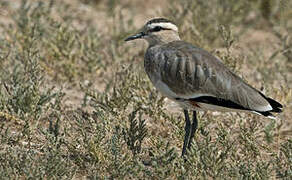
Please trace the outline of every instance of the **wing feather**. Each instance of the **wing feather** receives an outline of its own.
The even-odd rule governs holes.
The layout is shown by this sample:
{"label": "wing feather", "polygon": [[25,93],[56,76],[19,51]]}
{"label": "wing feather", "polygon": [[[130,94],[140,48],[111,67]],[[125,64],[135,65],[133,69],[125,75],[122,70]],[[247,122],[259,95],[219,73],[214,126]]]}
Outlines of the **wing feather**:
{"label": "wing feather", "polygon": [[145,67],[147,73],[150,77],[154,70],[157,75],[155,78],[158,79],[168,87],[176,96],[171,98],[189,98],[187,99],[198,98],[199,95],[213,97],[221,99],[221,100],[231,102],[246,109],[263,112],[273,110],[273,109],[266,97],[245,82],[239,77],[232,72],[216,57],[204,50],[182,41],[175,41],[173,42],[155,47],[150,47],[147,51],[145,57],[145,63],[152,64],[152,66]]}

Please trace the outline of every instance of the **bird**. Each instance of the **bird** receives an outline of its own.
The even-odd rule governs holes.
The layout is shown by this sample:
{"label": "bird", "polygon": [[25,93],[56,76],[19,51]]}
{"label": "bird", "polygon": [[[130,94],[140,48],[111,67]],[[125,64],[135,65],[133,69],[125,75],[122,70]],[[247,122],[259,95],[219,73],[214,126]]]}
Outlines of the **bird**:
{"label": "bird", "polygon": [[[216,57],[209,52],[201,48],[184,41],[180,38],[177,25],[173,21],[160,17],[151,19],[136,33],[126,38],[125,41],[130,41],[138,39],[145,39],[148,43],[148,47],[144,56],[144,68],[151,82],[162,95],[175,102],[182,108],[185,118],[185,132],[183,146],[181,155],[185,157],[188,149],[190,149],[196,131],[198,126],[197,111],[237,111],[250,112],[274,119],[276,117],[271,113],[281,113],[283,107],[279,102],[265,95],[250,85],[233,72],[224,64],[222,60]],[[190,121],[189,111],[193,111],[192,122]]]}

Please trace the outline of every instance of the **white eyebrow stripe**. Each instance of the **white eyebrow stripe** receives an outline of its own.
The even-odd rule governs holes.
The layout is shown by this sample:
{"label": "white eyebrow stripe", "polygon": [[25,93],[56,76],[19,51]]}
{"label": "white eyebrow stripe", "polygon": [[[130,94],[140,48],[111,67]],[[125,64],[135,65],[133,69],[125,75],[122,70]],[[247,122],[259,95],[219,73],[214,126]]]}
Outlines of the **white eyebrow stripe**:
{"label": "white eyebrow stripe", "polygon": [[171,23],[167,22],[162,22],[164,23],[152,23],[148,25],[149,28],[153,28],[157,26],[160,26],[164,28],[173,30],[178,32],[178,30],[177,26]]}

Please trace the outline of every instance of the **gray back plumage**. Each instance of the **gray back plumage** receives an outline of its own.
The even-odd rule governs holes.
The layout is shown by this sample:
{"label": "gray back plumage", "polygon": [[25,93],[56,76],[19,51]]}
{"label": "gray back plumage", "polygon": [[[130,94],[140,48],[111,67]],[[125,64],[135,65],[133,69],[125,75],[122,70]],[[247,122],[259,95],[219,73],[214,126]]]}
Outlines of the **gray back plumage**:
{"label": "gray back plumage", "polygon": [[225,100],[229,100],[246,108],[251,110],[262,111],[264,106],[265,107],[269,106],[269,103],[261,93],[246,83],[240,78],[232,72],[218,59],[211,54],[204,50],[182,41],[173,41],[173,42],[151,46],[147,50],[145,57],[145,64],[144,64],[146,72],[154,84],[158,79],[168,86],[169,89],[175,93],[178,97],[169,97],[172,98],[190,98],[197,94],[201,94],[220,98]]}

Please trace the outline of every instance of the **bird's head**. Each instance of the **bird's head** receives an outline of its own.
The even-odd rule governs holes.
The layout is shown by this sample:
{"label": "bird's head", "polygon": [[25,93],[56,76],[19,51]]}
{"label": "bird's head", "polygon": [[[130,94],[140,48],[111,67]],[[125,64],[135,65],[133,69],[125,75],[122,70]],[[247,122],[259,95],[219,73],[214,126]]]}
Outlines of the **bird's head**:
{"label": "bird's head", "polygon": [[166,43],[178,40],[180,40],[180,38],[178,32],[178,27],[171,21],[164,18],[154,18],[147,22],[141,29],[139,32],[125,39],[125,41],[129,41],[137,39],[143,39],[147,40],[150,46],[153,45],[161,43]]}

